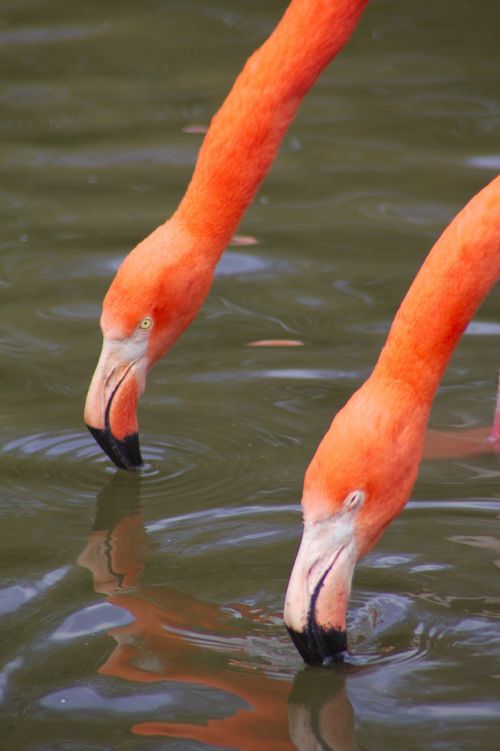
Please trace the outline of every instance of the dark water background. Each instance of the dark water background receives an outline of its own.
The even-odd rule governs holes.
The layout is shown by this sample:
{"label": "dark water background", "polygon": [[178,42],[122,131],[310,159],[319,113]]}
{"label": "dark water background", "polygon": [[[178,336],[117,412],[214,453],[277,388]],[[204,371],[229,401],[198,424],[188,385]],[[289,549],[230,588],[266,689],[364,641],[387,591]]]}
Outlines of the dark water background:
{"label": "dark water background", "polygon": [[[342,671],[304,670],[281,625],[283,598],[300,531],[299,501],[304,470],[333,415],[370,371],[396,307],[429,247],[452,216],[499,168],[500,7],[497,0],[374,0],[350,44],[309,94],[273,169],[239,231],[257,238],[258,245],[229,249],[221,262],[212,293],[193,326],[151,374],[140,412],[143,447],[150,466],[141,478],[117,476],[82,425],[82,405],[101,342],[97,322],[102,296],[125,252],[174,210],[191,172],[201,137],[184,129],[208,123],[247,55],[266,38],[286,3],[219,0],[73,1],[4,0],[0,6],[0,70],[1,353],[0,748],[6,751],[205,749],[215,747],[257,751],[288,749],[490,751],[500,748],[499,460],[493,456],[423,463],[411,503],[357,570],[351,605],[351,646],[356,653],[370,654]],[[440,389],[430,422],[434,428],[472,428],[489,423],[494,405],[500,328],[499,296],[493,292],[460,344]],[[258,349],[245,346],[254,339],[302,339],[305,347]]]}

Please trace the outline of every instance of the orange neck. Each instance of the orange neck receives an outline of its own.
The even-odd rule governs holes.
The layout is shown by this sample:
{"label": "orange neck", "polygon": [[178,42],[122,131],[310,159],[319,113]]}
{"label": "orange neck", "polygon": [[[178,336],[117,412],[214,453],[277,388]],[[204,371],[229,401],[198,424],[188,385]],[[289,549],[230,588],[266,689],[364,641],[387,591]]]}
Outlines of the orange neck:
{"label": "orange neck", "polygon": [[321,72],[347,41],[359,20],[368,0],[293,0],[270,38],[249,59],[221,108],[215,116],[201,148],[194,174],[183,199],[174,217],[184,225],[205,250],[218,260],[271,164],[286,130],[294,116],[302,99]]}
{"label": "orange neck", "polygon": [[374,380],[396,379],[413,388],[418,399],[430,405],[449,359],[460,337],[479,306],[500,275],[500,177],[497,177],[473,198],[448,227],[436,243],[421,268],[402,303],[392,325],[388,338],[372,376]]}

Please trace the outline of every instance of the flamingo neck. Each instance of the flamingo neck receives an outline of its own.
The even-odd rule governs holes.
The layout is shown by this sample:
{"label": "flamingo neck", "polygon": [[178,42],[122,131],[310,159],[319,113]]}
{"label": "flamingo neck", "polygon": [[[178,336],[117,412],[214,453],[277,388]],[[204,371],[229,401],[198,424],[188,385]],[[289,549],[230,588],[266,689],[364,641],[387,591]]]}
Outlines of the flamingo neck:
{"label": "flamingo neck", "polygon": [[270,38],[250,57],[221,108],[214,118],[200,150],[194,174],[175,216],[217,261],[273,161],[285,132],[293,118],[302,99],[321,72],[346,43],[359,20],[368,0],[293,0]]}
{"label": "flamingo neck", "polygon": [[398,380],[411,387],[420,403],[430,406],[449,359],[460,337],[479,306],[500,275],[500,177],[497,177],[473,198],[451,223],[433,247],[411,286],[398,311],[372,377],[376,381]]}

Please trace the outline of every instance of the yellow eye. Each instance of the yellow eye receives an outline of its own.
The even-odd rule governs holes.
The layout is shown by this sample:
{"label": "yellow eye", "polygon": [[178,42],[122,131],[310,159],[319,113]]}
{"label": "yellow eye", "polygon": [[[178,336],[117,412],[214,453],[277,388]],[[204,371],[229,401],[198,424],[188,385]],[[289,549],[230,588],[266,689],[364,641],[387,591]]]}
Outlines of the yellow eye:
{"label": "yellow eye", "polygon": [[151,317],[146,317],[140,321],[139,326],[140,329],[146,330],[151,328],[153,324],[153,321]]}

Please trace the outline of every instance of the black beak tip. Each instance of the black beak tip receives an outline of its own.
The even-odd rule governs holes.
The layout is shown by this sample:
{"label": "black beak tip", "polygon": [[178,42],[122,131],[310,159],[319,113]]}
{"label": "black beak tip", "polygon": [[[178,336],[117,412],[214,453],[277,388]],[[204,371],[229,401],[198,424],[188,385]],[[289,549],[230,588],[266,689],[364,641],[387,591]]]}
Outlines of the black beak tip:
{"label": "black beak tip", "polygon": [[344,655],[347,651],[347,638],[346,631],[333,628],[324,629],[315,624],[313,629],[308,627],[304,632],[298,632],[291,628],[287,627],[288,632],[294,645],[305,662],[310,665],[321,665],[326,666],[343,662]]}
{"label": "black beak tip", "polygon": [[97,443],[118,468],[132,471],[140,468],[143,464],[140,448],[138,433],[134,433],[121,440],[117,439],[108,429],[99,429],[87,425],[87,427]]}

